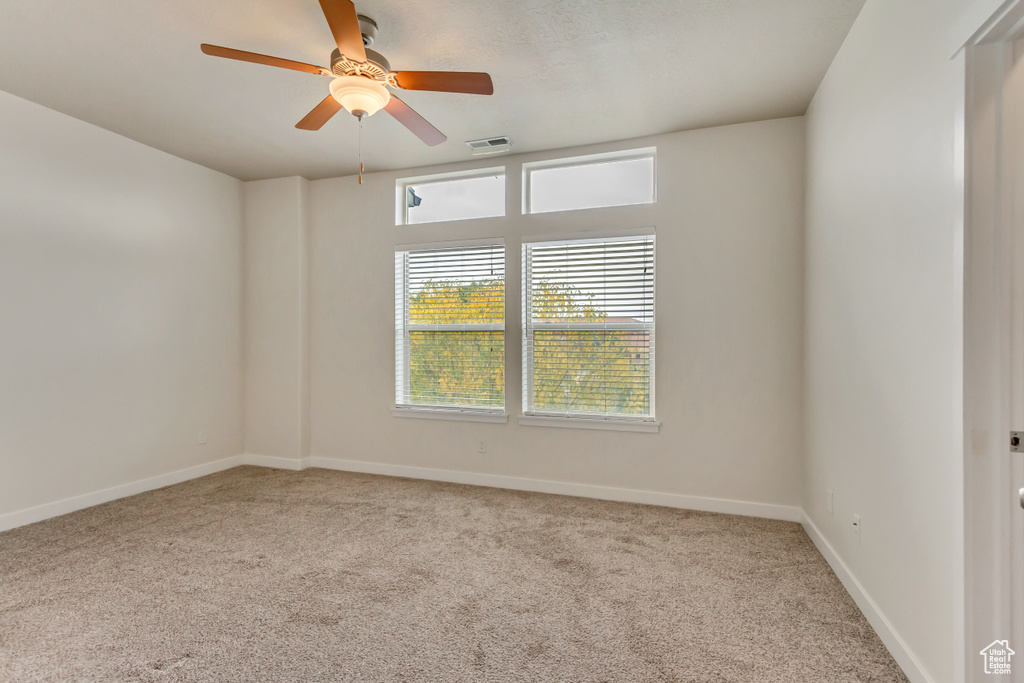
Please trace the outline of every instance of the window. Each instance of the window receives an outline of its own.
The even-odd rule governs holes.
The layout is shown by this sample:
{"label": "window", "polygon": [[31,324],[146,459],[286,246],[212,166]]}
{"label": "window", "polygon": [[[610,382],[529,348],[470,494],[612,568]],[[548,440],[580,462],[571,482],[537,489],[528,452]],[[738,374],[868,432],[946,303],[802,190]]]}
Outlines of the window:
{"label": "window", "polygon": [[498,413],[504,413],[504,246],[500,244],[470,244],[462,246],[396,251],[396,408],[425,408]]}
{"label": "window", "polygon": [[505,176],[503,168],[476,170],[471,172],[403,179],[397,182],[397,206],[396,224],[405,225],[505,216]]}
{"label": "window", "polygon": [[575,417],[648,421],[654,420],[654,235],[633,237],[525,243],[523,247],[523,400],[525,415]]}
{"label": "window", "polygon": [[540,213],[581,209],[652,203],[655,199],[654,148],[610,155],[597,155],[529,164],[524,164],[524,213]]}

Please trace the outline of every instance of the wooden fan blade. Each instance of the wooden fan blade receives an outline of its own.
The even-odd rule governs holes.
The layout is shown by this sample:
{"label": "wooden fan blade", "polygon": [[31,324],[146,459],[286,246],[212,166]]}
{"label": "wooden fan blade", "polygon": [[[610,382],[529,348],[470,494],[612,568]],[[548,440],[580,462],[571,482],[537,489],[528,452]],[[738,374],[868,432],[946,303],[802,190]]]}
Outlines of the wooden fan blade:
{"label": "wooden fan blade", "polygon": [[314,131],[319,129],[342,108],[340,103],[331,95],[329,95],[311,111],[295,126],[299,129]]}
{"label": "wooden fan blade", "polygon": [[322,67],[290,60],[255,53],[207,44],[201,44],[201,51],[208,55],[267,65],[299,71],[316,75],[334,76],[330,70]]}
{"label": "wooden fan blade", "polygon": [[385,110],[429,146],[434,146],[446,141],[447,137],[399,98],[392,94],[389,103],[385,106]]}
{"label": "wooden fan blade", "polygon": [[354,4],[351,0],[319,0],[326,19],[330,27],[340,53],[347,58],[360,62],[366,62],[367,60],[358,19]]}
{"label": "wooden fan blade", "polygon": [[392,72],[397,85],[404,89],[489,95],[493,94],[493,84],[491,78],[487,73],[471,72],[410,71]]}

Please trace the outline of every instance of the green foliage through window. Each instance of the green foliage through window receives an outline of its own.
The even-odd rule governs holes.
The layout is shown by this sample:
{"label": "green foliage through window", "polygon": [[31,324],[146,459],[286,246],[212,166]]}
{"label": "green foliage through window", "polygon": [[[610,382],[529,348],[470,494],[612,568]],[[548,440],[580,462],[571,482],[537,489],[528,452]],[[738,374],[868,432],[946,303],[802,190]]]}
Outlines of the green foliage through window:
{"label": "green foliage through window", "polygon": [[497,410],[504,410],[505,359],[504,336],[505,293],[504,284],[504,248],[501,244],[398,252],[396,256],[396,404],[400,405]]}
{"label": "green foliage through window", "polygon": [[[409,332],[409,366],[410,404],[446,406],[504,407],[504,332],[500,330],[426,330]],[[504,316],[504,282],[499,280],[474,282],[430,281],[409,300],[409,319],[412,324],[439,325],[459,325],[479,323],[502,323]]]}
{"label": "green foliage through window", "polygon": [[528,243],[523,248],[524,323],[524,412],[531,414],[592,415],[649,418],[652,414],[652,383],[654,308],[654,237],[646,236],[634,238]]}

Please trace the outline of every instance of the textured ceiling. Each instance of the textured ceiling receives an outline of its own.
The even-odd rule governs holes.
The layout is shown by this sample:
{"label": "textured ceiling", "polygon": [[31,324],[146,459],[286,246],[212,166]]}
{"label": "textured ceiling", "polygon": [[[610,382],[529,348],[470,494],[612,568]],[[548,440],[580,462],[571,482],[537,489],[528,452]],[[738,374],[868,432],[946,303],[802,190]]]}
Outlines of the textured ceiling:
{"label": "textured ceiling", "polygon": [[[386,56],[394,69],[489,71],[496,89],[493,97],[405,91],[402,98],[449,136],[448,142],[430,149],[383,112],[364,121],[364,159],[368,172],[470,159],[465,140],[509,134],[516,152],[536,151],[709,126],[802,114],[865,0],[531,0],[488,2],[477,0],[356,0],[357,11],[375,19],[381,30],[374,48]],[[0,5],[0,86],[3,90],[243,180],[298,175],[314,179],[355,173],[358,123],[343,111],[318,132],[297,131],[293,125],[328,93],[328,78],[202,55],[198,45],[205,42],[328,66],[333,39],[316,0],[14,0]]]}

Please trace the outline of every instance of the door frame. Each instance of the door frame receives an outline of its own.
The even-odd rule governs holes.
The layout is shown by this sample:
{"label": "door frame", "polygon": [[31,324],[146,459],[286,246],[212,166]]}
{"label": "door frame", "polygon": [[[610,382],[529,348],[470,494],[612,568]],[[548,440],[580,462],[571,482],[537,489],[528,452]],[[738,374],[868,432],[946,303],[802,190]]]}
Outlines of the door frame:
{"label": "door frame", "polygon": [[963,293],[964,299],[963,462],[963,662],[956,680],[984,680],[979,651],[995,639],[1007,639],[1020,651],[1011,681],[1024,682],[1024,614],[1019,576],[1022,569],[1020,530],[1024,527],[1024,511],[1017,505],[1008,482],[1021,477],[1022,455],[1009,453],[1009,430],[1024,429],[1024,224],[1021,201],[1013,196],[1014,183],[1023,176],[1024,139],[1008,117],[1024,114],[1024,96],[1008,97],[1005,86],[1014,58],[1014,42],[1024,37],[1024,0],[1008,0],[986,16],[974,7],[974,17],[983,19],[961,48],[965,51],[966,85],[964,108],[964,216]]}

